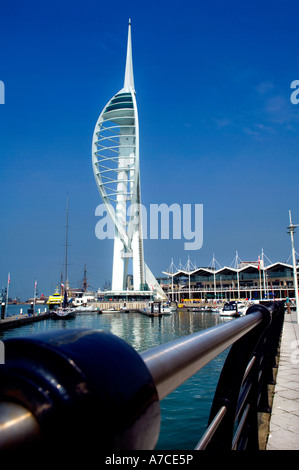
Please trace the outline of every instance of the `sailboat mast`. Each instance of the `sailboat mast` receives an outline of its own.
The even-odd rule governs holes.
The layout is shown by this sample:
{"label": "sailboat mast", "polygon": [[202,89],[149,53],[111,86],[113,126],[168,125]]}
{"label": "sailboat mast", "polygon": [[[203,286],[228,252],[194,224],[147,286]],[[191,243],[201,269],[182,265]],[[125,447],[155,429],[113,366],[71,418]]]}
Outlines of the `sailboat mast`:
{"label": "sailboat mast", "polygon": [[87,285],[86,269],[86,263],[84,266],[84,271],[83,286],[83,291],[86,292],[88,284]]}
{"label": "sailboat mast", "polygon": [[65,248],[65,290],[68,280],[68,275],[67,271],[68,261],[68,221],[69,203],[69,199],[68,194],[67,192],[67,196],[66,213],[66,229]]}

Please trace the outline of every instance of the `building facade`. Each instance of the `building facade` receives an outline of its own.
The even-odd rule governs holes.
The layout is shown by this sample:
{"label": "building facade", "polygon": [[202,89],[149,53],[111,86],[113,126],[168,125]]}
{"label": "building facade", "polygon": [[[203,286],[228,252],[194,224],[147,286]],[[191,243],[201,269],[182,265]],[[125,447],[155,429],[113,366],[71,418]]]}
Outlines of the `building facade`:
{"label": "building facade", "polygon": [[[183,299],[200,300],[207,300],[211,299],[216,300],[249,299],[253,300],[266,299],[282,299],[288,297],[295,297],[293,270],[293,266],[286,263],[277,262],[265,267],[259,266],[258,263],[242,263],[238,268],[224,267],[219,269],[205,268],[198,268],[192,271],[179,270],[174,273],[163,272],[167,276],[160,278],[160,282],[168,296],[171,300],[182,301]],[[299,267],[297,265],[297,277]]]}

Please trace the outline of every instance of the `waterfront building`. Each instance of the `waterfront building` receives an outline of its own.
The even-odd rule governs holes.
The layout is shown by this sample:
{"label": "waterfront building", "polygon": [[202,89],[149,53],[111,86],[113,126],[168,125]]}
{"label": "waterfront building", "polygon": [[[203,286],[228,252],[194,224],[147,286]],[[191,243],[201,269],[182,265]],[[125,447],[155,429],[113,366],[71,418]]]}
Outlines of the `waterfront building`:
{"label": "waterfront building", "polygon": [[[260,262],[243,262],[234,268],[225,266],[218,269],[207,267],[200,267],[190,271],[179,269],[174,272],[164,272],[165,277],[159,279],[160,283],[170,299],[178,301],[187,300],[231,300],[236,299],[265,300],[282,299],[288,297],[292,298],[295,296],[293,270],[293,266],[282,262],[278,262],[265,266]],[[299,270],[299,264],[297,267],[297,277]]]}
{"label": "waterfront building", "polygon": [[[92,145],[92,163],[95,180],[107,212],[111,218],[115,227],[111,296],[121,298],[139,292],[142,297],[165,298],[165,294],[144,260],[142,234],[140,173],[139,160],[139,124],[133,70],[131,31],[131,22],[129,22],[124,86],[117,94],[113,96],[104,108],[97,121],[94,131]],[[133,272],[133,290],[127,289],[127,277],[131,267]]]}

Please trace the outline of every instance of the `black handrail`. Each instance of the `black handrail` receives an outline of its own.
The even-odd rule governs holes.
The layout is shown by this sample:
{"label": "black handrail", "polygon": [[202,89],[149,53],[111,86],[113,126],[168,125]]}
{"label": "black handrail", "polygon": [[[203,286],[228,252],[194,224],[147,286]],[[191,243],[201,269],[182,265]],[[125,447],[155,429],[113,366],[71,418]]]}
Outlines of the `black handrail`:
{"label": "black handrail", "polygon": [[217,427],[214,426],[213,433],[203,437],[196,447],[198,449],[214,449],[229,450],[233,449],[244,450],[259,450],[258,412],[271,412],[268,400],[268,385],[273,383],[272,367],[274,366],[284,317],[284,302],[264,302],[263,305],[251,306],[247,312],[247,316],[258,310],[263,311],[264,322],[246,335],[239,339],[231,348],[224,365],[219,379],[211,410],[208,430],[220,410],[225,407],[226,412],[221,414],[223,419],[219,420]]}
{"label": "black handrail", "polygon": [[[5,339],[5,364],[0,366],[0,419],[5,426],[0,427],[0,449],[13,448],[38,444],[43,447],[54,434],[57,451],[60,444],[64,448],[69,440],[72,446],[89,449],[101,447],[106,450],[154,449],[159,436],[160,426],[160,401],[172,391],[225,349],[231,347],[219,379],[212,406],[207,430],[195,449],[258,449],[258,412],[270,410],[268,400],[268,385],[273,382],[272,368],[275,364],[284,315],[284,302],[266,302],[249,308],[246,315],[227,323],[176,340],[139,354],[123,340],[111,334],[87,329],[62,330],[26,338]],[[90,423],[97,423],[97,434]]]}

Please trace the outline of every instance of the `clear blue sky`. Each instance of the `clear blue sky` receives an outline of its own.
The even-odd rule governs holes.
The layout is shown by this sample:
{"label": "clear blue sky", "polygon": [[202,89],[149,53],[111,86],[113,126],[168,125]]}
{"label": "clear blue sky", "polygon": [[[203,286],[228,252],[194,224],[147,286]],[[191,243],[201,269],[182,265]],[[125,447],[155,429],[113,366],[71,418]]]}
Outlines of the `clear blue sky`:
{"label": "clear blue sky", "polygon": [[[25,299],[32,296],[36,276],[40,294],[49,295],[58,284],[64,261],[65,213],[67,190],[70,204],[69,223],[69,280],[73,287],[80,285],[85,262],[91,287],[98,288],[111,278],[113,241],[99,241],[95,236],[95,208],[101,202],[91,168],[91,141],[95,123],[106,102],[123,86],[128,18],[132,19],[133,64],[140,124],[140,145],[142,200],[145,205],[152,203],[204,204],[204,244],[199,251],[184,252],[184,240],[145,240],[145,259],[156,277],[169,266],[172,256],[176,264],[186,263],[188,255],[193,263],[202,266],[209,264],[214,254],[221,265],[230,265],[237,249],[241,260],[256,260],[262,248],[271,261],[287,261],[291,251],[290,239],[286,232],[288,209],[292,210],[294,224],[299,222],[298,186],[299,166],[299,107],[290,102],[291,82],[299,79],[298,54],[298,20],[299,6],[297,1],[194,1],[90,1],[16,1],[2,2],[0,13],[0,78],[5,84],[5,105],[0,105],[1,209],[0,253],[0,286],[7,283],[7,272],[11,273],[10,294]],[[294,240],[299,252],[299,231]]]}

